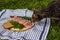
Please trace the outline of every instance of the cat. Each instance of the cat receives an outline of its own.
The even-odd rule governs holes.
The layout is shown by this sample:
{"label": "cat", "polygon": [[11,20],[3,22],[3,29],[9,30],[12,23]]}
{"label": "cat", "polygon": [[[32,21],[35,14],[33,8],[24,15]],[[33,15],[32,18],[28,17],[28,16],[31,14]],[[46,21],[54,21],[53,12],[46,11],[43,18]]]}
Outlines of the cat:
{"label": "cat", "polygon": [[38,10],[34,9],[33,12],[32,18],[34,22],[37,21],[39,21],[44,18],[50,18],[52,23],[58,23],[60,20],[60,0],[54,0],[48,4],[44,9],[40,10]]}

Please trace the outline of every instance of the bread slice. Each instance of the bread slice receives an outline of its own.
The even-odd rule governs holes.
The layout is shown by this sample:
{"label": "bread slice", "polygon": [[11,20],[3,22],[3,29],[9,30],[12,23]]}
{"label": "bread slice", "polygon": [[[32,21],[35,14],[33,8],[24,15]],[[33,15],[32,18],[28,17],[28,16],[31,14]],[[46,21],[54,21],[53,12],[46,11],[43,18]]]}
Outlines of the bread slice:
{"label": "bread slice", "polygon": [[2,26],[4,27],[2,28],[8,29],[13,27],[13,25],[9,22],[11,21],[9,21],[5,22]]}

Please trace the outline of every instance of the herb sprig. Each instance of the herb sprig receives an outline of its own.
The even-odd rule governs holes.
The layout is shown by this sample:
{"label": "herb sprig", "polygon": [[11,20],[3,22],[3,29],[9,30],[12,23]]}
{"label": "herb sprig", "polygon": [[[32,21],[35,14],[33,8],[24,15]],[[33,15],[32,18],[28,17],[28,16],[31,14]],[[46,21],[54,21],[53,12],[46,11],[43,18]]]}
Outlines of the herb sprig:
{"label": "herb sprig", "polygon": [[25,26],[24,25],[12,20],[9,22],[14,26],[12,27],[21,29]]}
{"label": "herb sprig", "polygon": [[17,16],[23,18],[27,20],[30,20],[31,22],[32,18],[31,17],[23,16]]}

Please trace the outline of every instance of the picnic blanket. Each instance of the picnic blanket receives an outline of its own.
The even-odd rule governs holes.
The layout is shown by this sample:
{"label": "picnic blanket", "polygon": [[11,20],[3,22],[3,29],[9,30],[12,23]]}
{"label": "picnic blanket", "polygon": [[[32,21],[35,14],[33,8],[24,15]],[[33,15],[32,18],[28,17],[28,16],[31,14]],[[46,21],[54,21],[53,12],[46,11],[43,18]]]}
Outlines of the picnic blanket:
{"label": "picnic blanket", "polygon": [[23,16],[32,17],[33,11],[26,9],[14,9],[16,10],[9,9],[5,9],[1,11],[0,12],[0,38],[3,39],[16,40],[46,40],[47,35],[50,27],[50,18],[44,18],[38,22],[35,22],[35,23],[34,27],[28,30],[21,32],[14,32],[10,30],[4,29],[2,26],[2,24],[10,18],[10,16]]}

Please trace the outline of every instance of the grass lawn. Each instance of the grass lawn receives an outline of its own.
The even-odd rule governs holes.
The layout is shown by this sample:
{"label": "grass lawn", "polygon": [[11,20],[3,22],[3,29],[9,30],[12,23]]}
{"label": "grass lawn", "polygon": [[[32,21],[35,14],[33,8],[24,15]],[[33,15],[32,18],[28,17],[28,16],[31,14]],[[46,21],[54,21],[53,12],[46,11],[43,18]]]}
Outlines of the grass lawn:
{"label": "grass lawn", "polygon": [[[42,9],[47,6],[48,3],[52,1],[50,0],[0,0],[0,10],[7,9],[22,9],[27,8],[31,10],[35,8],[38,9]],[[51,25],[48,35],[46,40],[60,40],[60,23],[56,24]]]}

